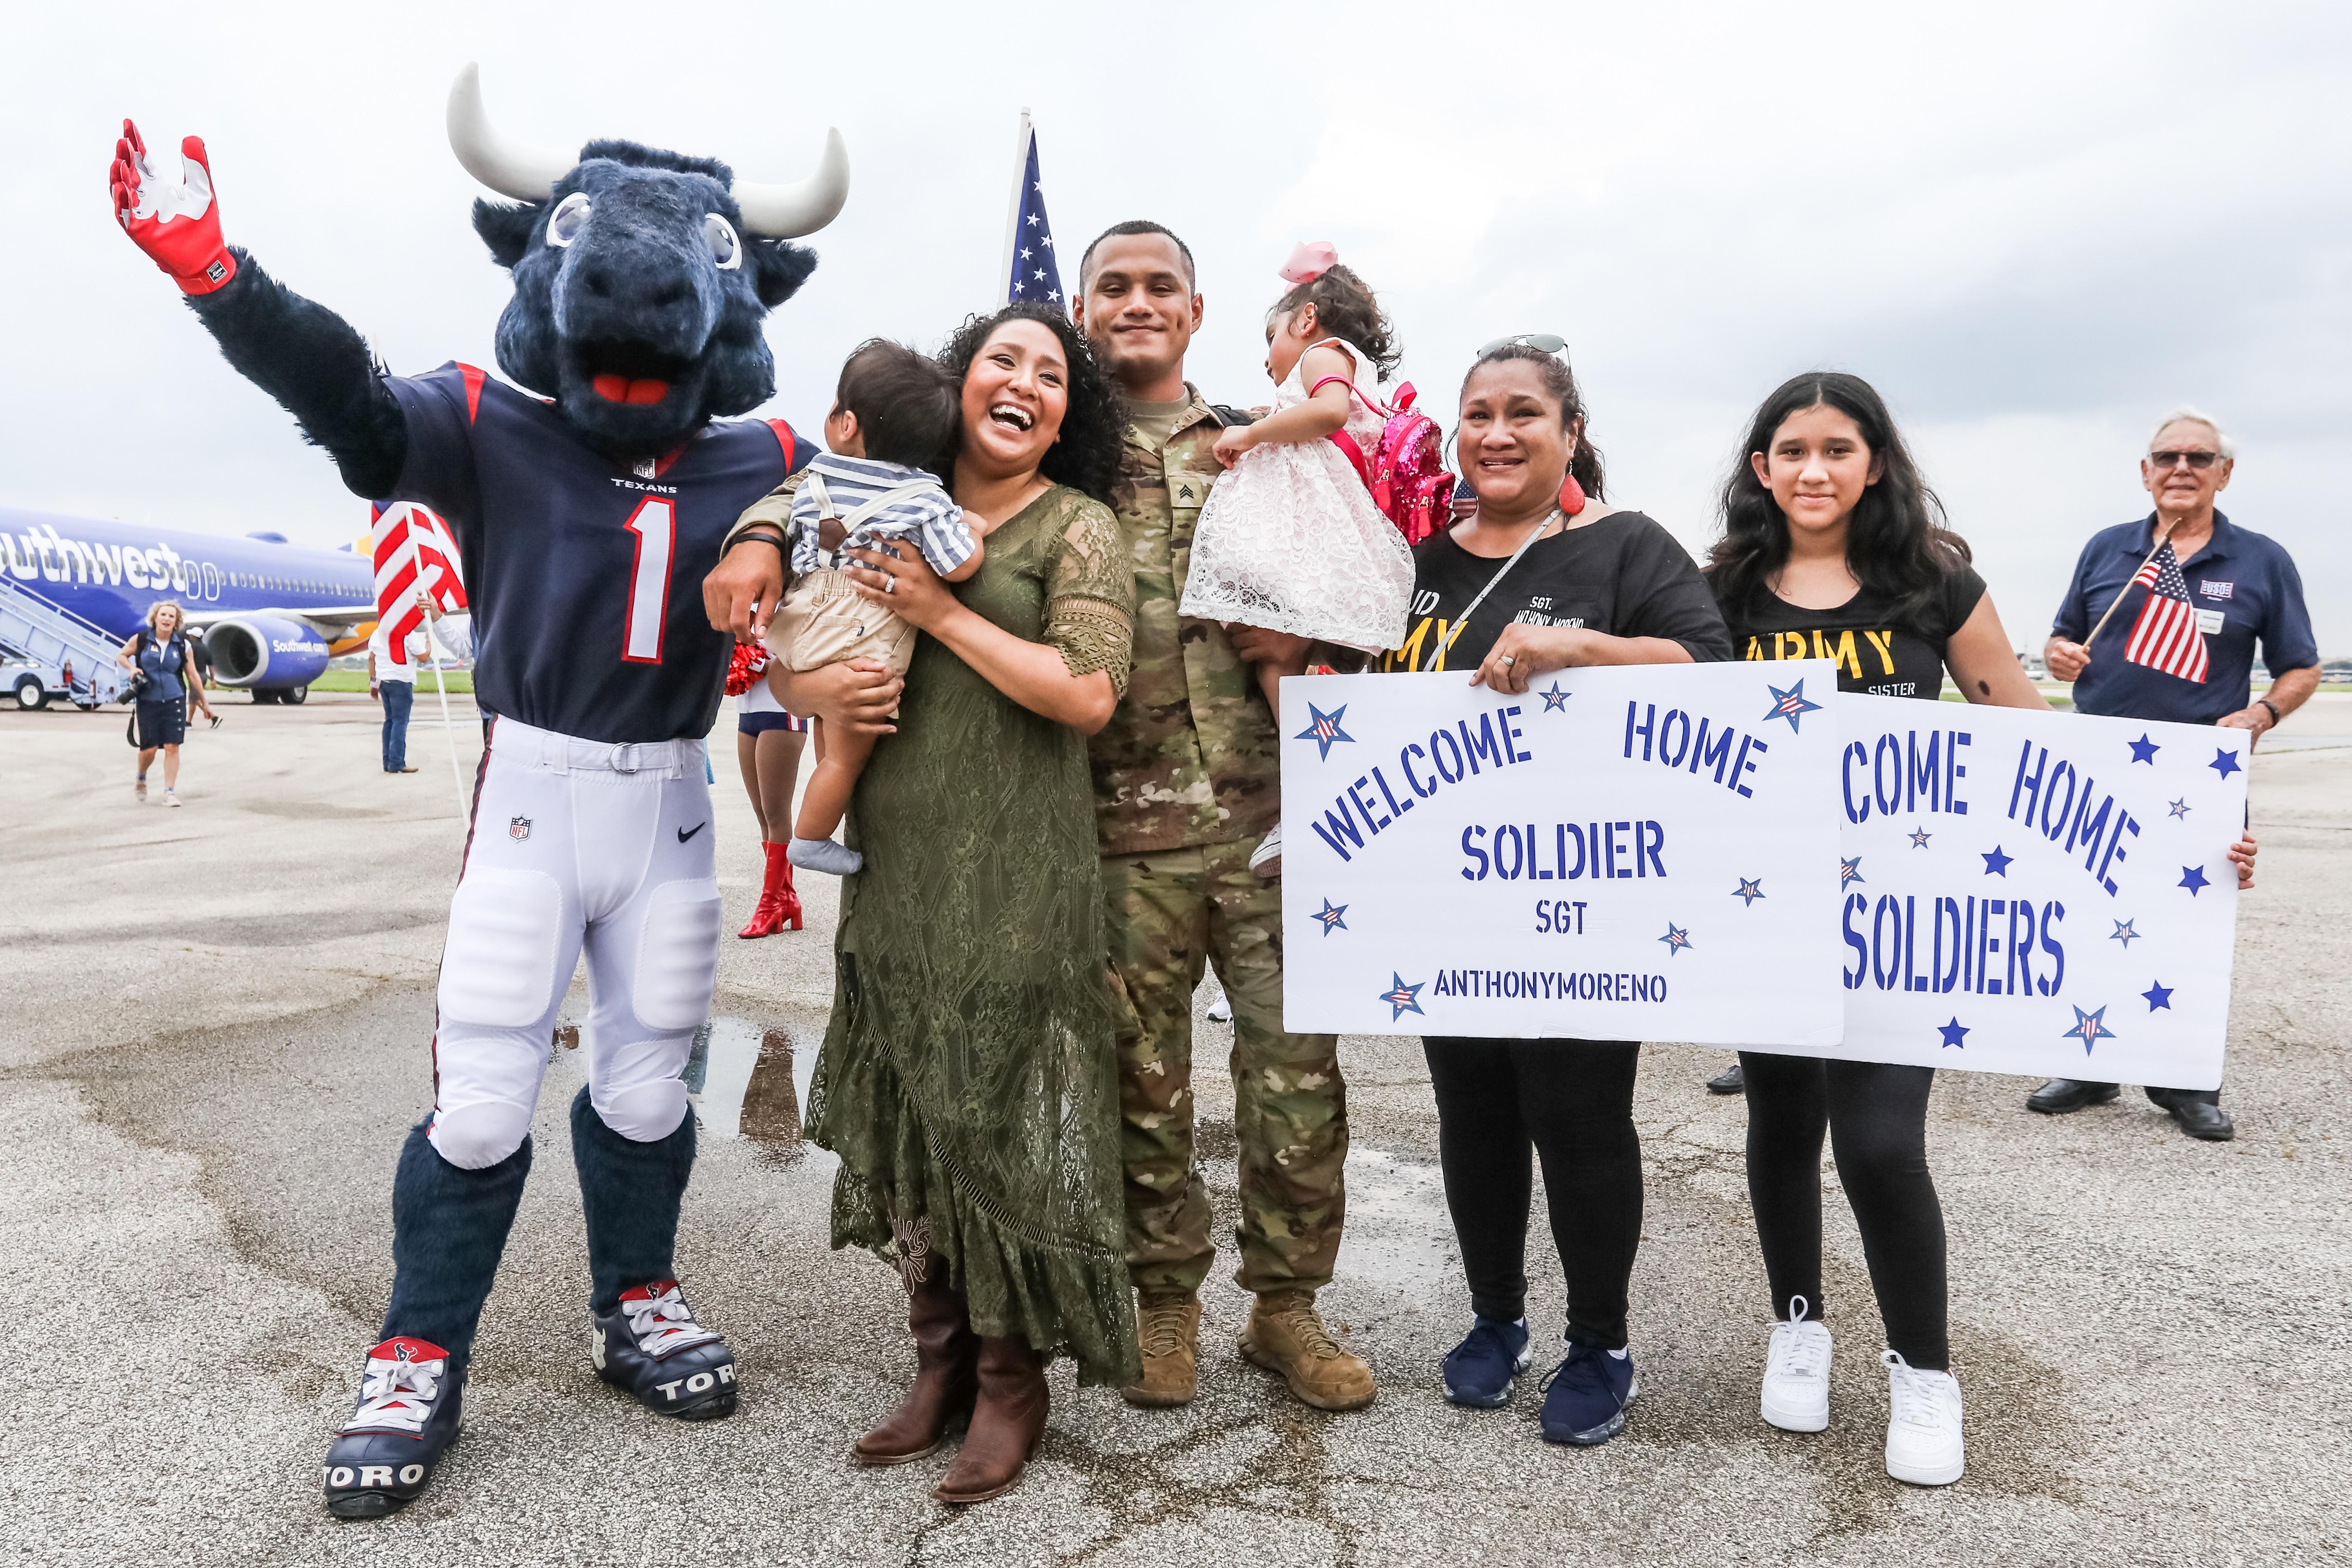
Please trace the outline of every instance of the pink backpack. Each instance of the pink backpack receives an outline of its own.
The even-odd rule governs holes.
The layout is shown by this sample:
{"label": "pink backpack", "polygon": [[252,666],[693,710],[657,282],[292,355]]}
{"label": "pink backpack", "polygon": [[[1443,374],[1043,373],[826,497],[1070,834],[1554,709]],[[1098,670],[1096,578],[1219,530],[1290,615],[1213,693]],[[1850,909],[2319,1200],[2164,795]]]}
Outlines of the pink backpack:
{"label": "pink backpack", "polygon": [[1329,437],[1349,458],[1366,485],[1377,508],[1399,528],[1409,546],[1416,545],[1448,522],[1455,478],[1442,466],[1442,433],[1436,422],[1412,407],[1417,395],[1411,382],[1400,385],[1391,406],[1384,407],[1349,382],[1345,383],[1375,412],[1384,416],[1385,424],[1373,451],[1368,455],[1344,429]]}

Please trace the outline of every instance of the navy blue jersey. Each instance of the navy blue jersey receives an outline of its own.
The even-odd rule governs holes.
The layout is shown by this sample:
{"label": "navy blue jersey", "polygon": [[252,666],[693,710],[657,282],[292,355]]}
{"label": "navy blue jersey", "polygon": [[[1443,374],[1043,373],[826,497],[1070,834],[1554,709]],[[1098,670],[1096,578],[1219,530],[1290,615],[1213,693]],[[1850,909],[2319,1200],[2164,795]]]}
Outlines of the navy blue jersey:
{"label": "navy blue jersey", "polygon": [[483,710],[541,729],[614,743],[705,736],[715,721],[732,639],[709,626],[701,598],[701,581],[718,563],[721,542],[740,513],[807,462],[816,451],[781,421],[737,420],[708,425],[671,456],[629,467],[597,453],[572,433],[554,406],[455,362],[421,376],[386,378],[405,416],[408,448],[394,498],[426,504],[448,521],[458,543],[476,636],[475,693]]}

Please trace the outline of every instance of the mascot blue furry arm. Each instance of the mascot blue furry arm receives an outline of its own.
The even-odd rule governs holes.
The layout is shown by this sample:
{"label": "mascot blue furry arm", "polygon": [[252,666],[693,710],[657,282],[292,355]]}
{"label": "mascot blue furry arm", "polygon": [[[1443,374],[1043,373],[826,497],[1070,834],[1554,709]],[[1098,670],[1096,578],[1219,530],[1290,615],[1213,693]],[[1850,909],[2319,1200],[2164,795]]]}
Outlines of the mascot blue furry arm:
{"label": "mascot blue furry arm", "polygon": [[449,98],[449,138],[461,164],[513,205],[477,201],[473,223],[516,285],[497,331],[499,367],[537,396],[457,363],[416,377],[390,376],[345,321],[277,284],[250,256],[226,247],[204,145],[189,137],[176,170],[147,151],[128,121],[110,176],[117,220],[180,286],[232,365],[288,407],[360,496],[419,500],[444,514],[459,540],[478,637],[476,694],[490,723],[438,983],[433,1109],[411,1131],[395,1167],[394,1285],[379,1342],[363,1353],[357,1405],[325,1455],[325,1505],[341,1517],[381,1517],[420,1496],[457,1428],[476,1331],[530,1164],[533,1110],[571,978],[584,950],[591,979],[584,1086],[571,1107],[570,1135],[588,1224],[590,1351],[595,1373],[660,1415],[694,1421],[731,1415],[739,1400],[735,1360],[721,1335],[700,1323],[676,1278],[675,1242],[696,1134],[682,1078],[694,1034],[709,1016],[721,920],[704,756],[731,645],[707,619],[699,590],[734,520],[814,454],[782,421],[734,420],[772,395],[774,373],[761,321],[809,276],[815,258],[787,241],[823,227],[846,200],[847,158],[835,132],[814,178],[794,188],[750,185],[720,163],[611,140],[590,142],[577,159],[535,154],[492,132],[469,65]]}

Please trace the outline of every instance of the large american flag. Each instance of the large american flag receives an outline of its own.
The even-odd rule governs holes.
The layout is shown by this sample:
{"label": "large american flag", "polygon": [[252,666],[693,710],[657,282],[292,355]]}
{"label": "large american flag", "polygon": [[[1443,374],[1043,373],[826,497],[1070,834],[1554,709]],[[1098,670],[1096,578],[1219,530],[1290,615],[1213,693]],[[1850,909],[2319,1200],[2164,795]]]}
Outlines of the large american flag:
{"label": "large american flag", "polygon": [[387,648],[394,662],[407,663],[407,638],[423,621],[424,613],[416,602],[416,588],[423,585],[443,615],[467,610],[457,546],[445,521],[427,508],[410,502],[372,501],[372,552],[378,619],[386,624]]}
{"label": "large american flag", "polygon": [[1054,240],[1043,197],[1034,131],[1024,110],[1022,117],[1019,155],[1007,241],[1008,303],[1066,304],[1054,250]]}
{"label": "large american flag", "polygon": [[2134,578],[2134,584],[2148,589],[2147,596],[2125,648],[2125,659],[2199,684],[2207,679],[2209,664],[2204,638],[2175,552],[2168,539],[2152,554]]}

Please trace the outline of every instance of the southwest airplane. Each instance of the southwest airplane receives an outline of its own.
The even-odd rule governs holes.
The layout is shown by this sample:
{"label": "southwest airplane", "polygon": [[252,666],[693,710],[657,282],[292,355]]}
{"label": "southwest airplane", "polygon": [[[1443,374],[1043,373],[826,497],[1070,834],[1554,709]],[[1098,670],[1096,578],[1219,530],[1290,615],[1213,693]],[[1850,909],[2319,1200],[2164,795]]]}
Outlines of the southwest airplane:
{"label": "southwest airplane", "polygon": [[219,684],[253,689],[257,701],[301,701],[333,656],[362,646],[376,619],[372,558],[351,548],[326,550],[292,545],[274,531],[230,537],[0,508],[0,598],[13,590],[90,623],[120,643],[140,630],[152,602],[167,596],[182,603],[189,626],[201,629]]}

